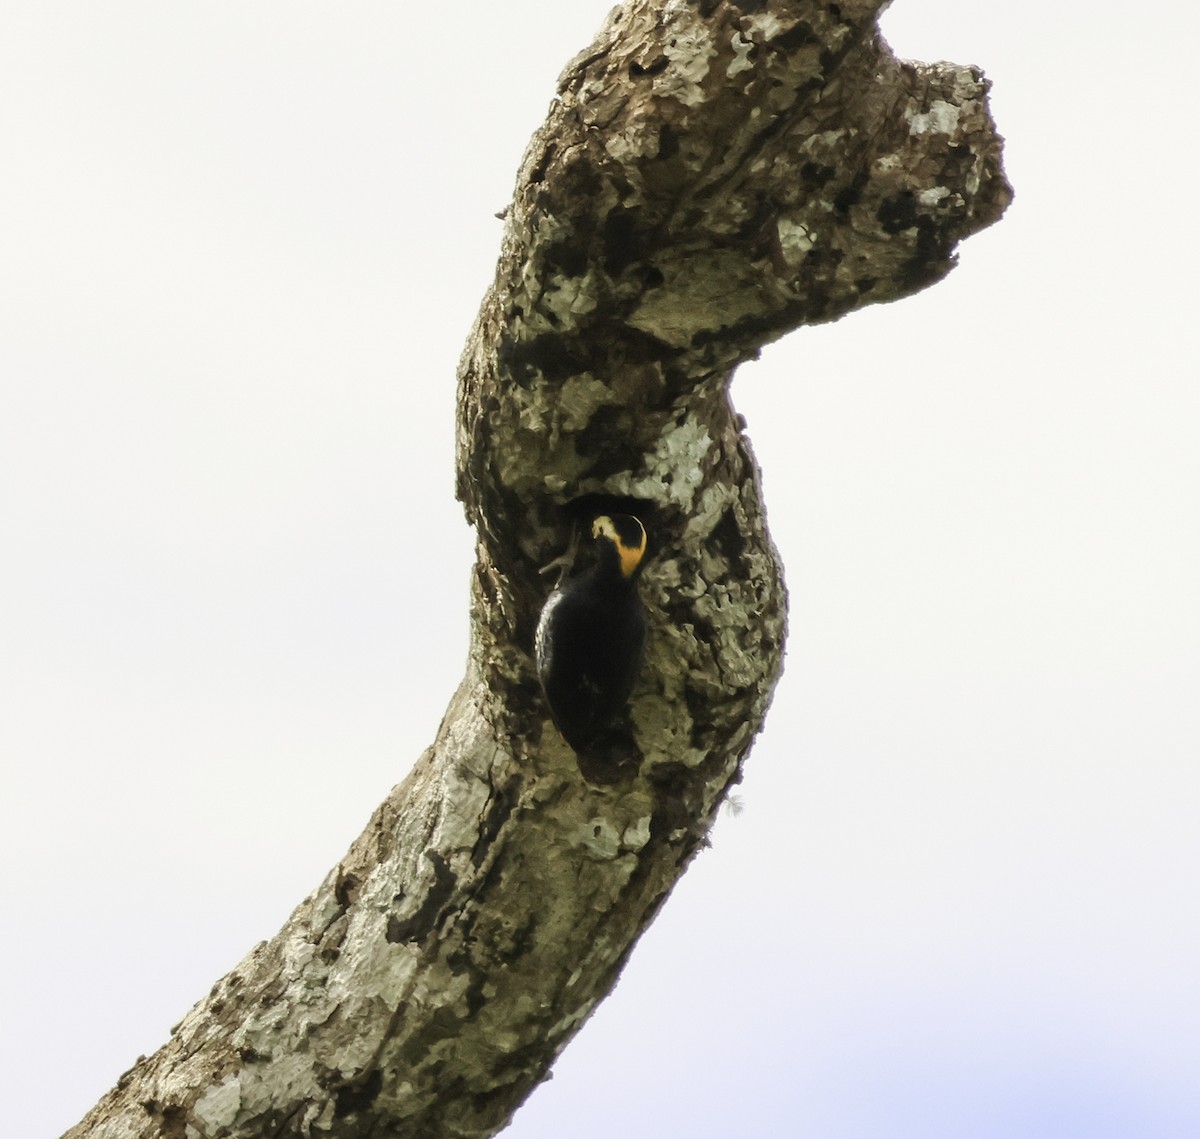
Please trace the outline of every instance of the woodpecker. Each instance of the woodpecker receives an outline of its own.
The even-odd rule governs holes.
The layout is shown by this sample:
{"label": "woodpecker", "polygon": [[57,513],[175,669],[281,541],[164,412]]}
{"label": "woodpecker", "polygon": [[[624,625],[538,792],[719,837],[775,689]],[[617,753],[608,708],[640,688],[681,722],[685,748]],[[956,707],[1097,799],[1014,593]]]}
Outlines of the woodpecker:
{"label": "woodpecker", "polygon": [[612,747],[614,724],[632,692],[641,661],[645,638],[645,616],[636,586],[646,550],[647,536],[642,523],[630,514],[597,517],[591,526],[596,558],[587,570],[555,589],[544,605],[537,628],[535,650],[538,675],[553,719],[566,741],[582,759],[606,759]]}

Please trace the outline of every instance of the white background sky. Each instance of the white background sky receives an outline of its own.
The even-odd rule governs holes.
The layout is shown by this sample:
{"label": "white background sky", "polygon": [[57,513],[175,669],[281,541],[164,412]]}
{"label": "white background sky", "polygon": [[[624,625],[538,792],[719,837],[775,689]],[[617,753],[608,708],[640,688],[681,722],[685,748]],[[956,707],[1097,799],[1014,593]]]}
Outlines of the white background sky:
{"label": "white background sky", "polygon": [[[1200,1135],[1200,555],[1194,7],[899,0],[883,24],[898,54],[984,65],[1018,198],[1002,224],[967,243],[951,279],[917,298],[790,336],[736,378],[793,598],[787,670],[741,791],[743,813],[728,814],[635,955],[620,985],[516,1119],[512,1139],[780,1136],[808,1139],[1160,1139]],[[0,36],[0,844],[4,870],[0,1038],[7,1134],[30,1139],[63,1131],[320,880],[432,736],[464,663],[470,537],[452,493],[453,369],[492,269],[517,162],[565,63],[601,23],[604,3],[465,0],[427,12],[394,3],[66,3],[4,4]]]}

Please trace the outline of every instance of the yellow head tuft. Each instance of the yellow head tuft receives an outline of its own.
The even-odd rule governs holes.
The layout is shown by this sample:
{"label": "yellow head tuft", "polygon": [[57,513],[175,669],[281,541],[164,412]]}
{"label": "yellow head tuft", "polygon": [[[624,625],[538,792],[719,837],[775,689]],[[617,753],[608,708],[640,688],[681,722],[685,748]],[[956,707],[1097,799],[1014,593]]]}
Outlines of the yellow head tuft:
{"label": "yellow head tuft", "polygon": [[640,520],[631,515],[617,515],[615,516],[600,516],[593,521],[592,532],[593,540],[602,538],[611,541],[618,554],[622,577],[630,578],[637,570],[646,552],[647,542],[646,532]]}

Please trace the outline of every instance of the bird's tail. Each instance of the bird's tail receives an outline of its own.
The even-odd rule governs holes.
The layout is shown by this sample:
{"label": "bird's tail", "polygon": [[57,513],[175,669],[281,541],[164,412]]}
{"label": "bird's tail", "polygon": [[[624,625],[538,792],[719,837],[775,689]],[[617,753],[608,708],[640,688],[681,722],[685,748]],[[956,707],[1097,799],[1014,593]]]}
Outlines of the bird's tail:
{"label": "bird's tail", "polygon": [[642,756],[627,728],[613,726],[592,737],[583,747],[575,749],[580,772],[588,782],[597,785],[611,785],[633,777],[641,766]]}

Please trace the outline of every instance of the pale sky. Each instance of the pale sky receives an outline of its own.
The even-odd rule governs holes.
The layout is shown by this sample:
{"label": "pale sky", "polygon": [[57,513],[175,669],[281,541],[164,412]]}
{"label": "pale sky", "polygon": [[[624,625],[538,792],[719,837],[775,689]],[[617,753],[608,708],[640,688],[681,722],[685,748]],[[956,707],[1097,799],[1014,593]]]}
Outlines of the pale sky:
{"label": "pale sky", "polygon": [[[1196,8],[1175,1],[1144,12],[1088,3],[963,5],[960,0],[898,0],[883,25],[898,54],[984,66],[1017,198],[1004,222],[963,245],[959,270],[920,297],[790,336],[736,378],[793,601],[787,668],[739,794],[605,1003],[506,1132],[514,1138],[1159,1139],[1200,1135],[1200,490],[1194,105]],[[8,1135],[31,1139],[63,1132],[317,883],[431,739],[463,668],[471,539],[453,492],[454,365],[491,273],[518,160],[564,65],[603,20],[606,4],[464,1],[423,15],[395,4],[42,3],[5,6],[0,37],[0,852],[5,866],[0,1048]]]}

